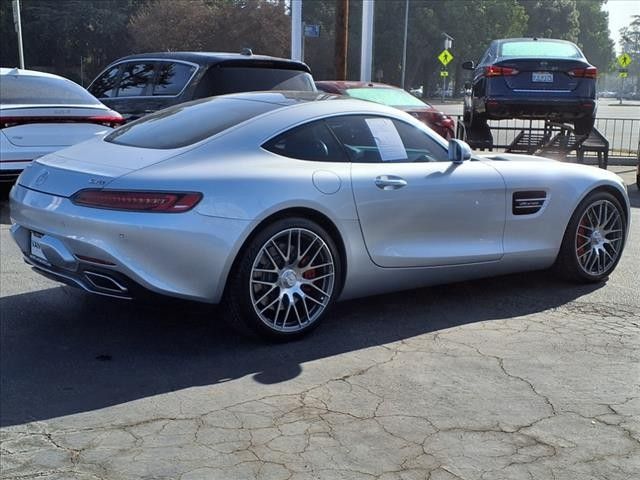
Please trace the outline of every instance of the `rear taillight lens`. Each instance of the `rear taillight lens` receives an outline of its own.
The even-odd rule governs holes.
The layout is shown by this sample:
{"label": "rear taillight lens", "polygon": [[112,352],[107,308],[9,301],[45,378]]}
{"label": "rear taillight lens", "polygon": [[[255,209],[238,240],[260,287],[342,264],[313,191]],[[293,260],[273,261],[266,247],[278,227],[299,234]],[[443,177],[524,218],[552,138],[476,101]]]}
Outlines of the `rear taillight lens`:
{"label": "rear taillight lens", "polygon": [[89,123],[102,125],[114,128],[124,123],[124,118],[119,114],[115,112],[111,114],[96,116],[4,116],[0,117],[0,128],[6,128],[21,125],[39,123],[37,124],[50,123]]}
{"label": "rear taillight lens", "polygon": [[511,76],[516,75],[520,72],[517,69],[508,67],[504,67],[492,65],[485,67],[485,77],[507,76]]}
{"label": "rear taillight lens", "polygon": [[88,122],[100,124],[114,128],[124,123],[124,118],[120,114],[115,113],[107,115],[86,117]]}
{"label": "rear taillight lens", "polygon": [[164,192],[142,192],[107,190],[81,190],[72,197],[72,202],[77,205],[97,208],[138,212],[177,213],[189,211],[202,199],[202,194],[191,192],[186,193]]}
{"label": "rear taillight lens", "polygon": [[582,78],[597,79],[597,68],[592,66],[592,67],[574,69],[567,72],[568,75],[575,78]]}

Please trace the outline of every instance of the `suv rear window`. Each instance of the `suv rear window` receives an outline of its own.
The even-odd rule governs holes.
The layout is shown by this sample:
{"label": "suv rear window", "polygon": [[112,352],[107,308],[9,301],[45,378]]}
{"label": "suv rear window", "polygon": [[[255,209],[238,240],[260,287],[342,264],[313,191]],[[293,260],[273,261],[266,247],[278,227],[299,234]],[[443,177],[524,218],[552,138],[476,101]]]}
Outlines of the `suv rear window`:
{"label": "suv rear window", "polygon": [[179,94],[184,88],[192,76],[196,69],[194,66],[180,63],[161,63],[153,89],[152,95],[163,95],[174,96]]}
{"label": "suv rear window", "polygon": [[309,73],[297,70],[249,67],[222,67],[212,66],[207,72],[200,82],[196,93],[196,97],[202,97],[249,91],[282,90],[309,91],[316,91],[313,79]]}
{"label": "suv rear window", "polygon": [[95,105],[99,103],[92,95],[83,88],[70,80],[52,77],[42,77],[19,75],[2,75],[0,83],[0,104],[7,105],[25,104],[30,105]]}
{"label": "suv rear window", "polygon": [[577,47],[569,43],[541,41],[537,41],[527,41],[509,42],[502,44],[501,53],[501,57],[525,58],[529,57],[534,58],[565,58],[578,59],[583,57]]}
{"label": "suv rear window", "polygon": [[172,149],[184,147],[198,142],[261,114],[280,107],[278,104],[225,98],[203,99],[174,106],[149,115],[115,130],[105,138],[106,142],[136,147],[158,149]]}

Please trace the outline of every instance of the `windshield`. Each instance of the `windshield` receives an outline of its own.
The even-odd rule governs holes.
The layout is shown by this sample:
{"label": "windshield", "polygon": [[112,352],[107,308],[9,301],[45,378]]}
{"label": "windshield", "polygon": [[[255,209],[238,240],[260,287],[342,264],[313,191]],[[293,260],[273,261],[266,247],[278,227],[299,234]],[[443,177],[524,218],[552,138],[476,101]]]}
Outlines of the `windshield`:
{"label": "windshield", "polygon": [[79,85],[67,79],[51,77],[39,77],[23,75],[2,75],[0,83],[0,104],[7,105],[90,105],[94,106],[100,103],[97,99]]}
{"label": "windshield", "polygon": [[365,88],[354,88],[346,90],[346,94],[351,97],[395,107],[401,106],[424,107],[428,105],[404,90],[393,88],[374,88],[369,87]]}
{"label": "windshield", "polygon": [[171,107],[149,115],[120,128],[105,137],[105,141],[112,143],[143,148],[162,149],[170,149],[179,148],[196,143],[261,114],[279,107],[277,104],[220,97],[220,98],[198,100]]}
{"label": "windshield", "polygon": [[569,43],[542,41],[528,41],[508,42],[501,45],[501,57],[524,58],[568,58],[577,59],[582,58],[582,54],[575,45]]}

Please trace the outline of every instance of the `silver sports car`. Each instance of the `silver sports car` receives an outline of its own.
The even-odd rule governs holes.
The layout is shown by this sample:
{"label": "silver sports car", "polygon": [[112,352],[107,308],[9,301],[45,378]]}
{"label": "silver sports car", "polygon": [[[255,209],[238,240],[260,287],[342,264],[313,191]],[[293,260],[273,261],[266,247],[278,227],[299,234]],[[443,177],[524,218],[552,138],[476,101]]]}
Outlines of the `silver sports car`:
{"label": "silver sports car", "polygon": [[26,260],[39,273],[101,295],[130,299],[148,292],[225,305],[221,310],[235,323],[263,335],[288,339],[315,328],[335,300],[474,278],[552,267],[574,280],[591,282],[605,279],[618,264],[626,239],[630,214],[626,189],[620,177],[599,169],[530,156],[495,154],[475,157],[464,142],[452,139],[449,144],[418,120],[398,110],[373,103],[313,93],[264,92],[229,95],[182,104],[142,118],[103,136],[41,158],[23,172],[11,193],[12,233]]}

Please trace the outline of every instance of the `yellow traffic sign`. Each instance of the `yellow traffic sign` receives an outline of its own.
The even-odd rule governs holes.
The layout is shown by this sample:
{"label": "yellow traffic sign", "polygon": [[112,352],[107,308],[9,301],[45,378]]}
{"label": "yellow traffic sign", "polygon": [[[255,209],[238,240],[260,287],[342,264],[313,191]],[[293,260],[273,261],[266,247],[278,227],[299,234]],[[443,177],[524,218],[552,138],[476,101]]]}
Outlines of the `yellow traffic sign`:
{"label": "yellow traffic sign", "polygon": [[441,71],[440,74],[441,77],[448,77],[448,71]]}
{"label": "yellow traffic sign", "polygon": [[620,66],[625,67],[627,67],[632,61],[632,59],[630,55],[626,53],[624,53],[618,57],[617,60]]}
{"label": "yellow traffic sign", "polygon": [[620,72],[619,75],[620,78],[627,78],[628,76],[628,72]]}
{"label": "yellow traffic sign", "polygon": [[454,58],[452,54],[446,49],[439,54],[438,58],[441,63],[445,66],[447,66],[453,59]]}

